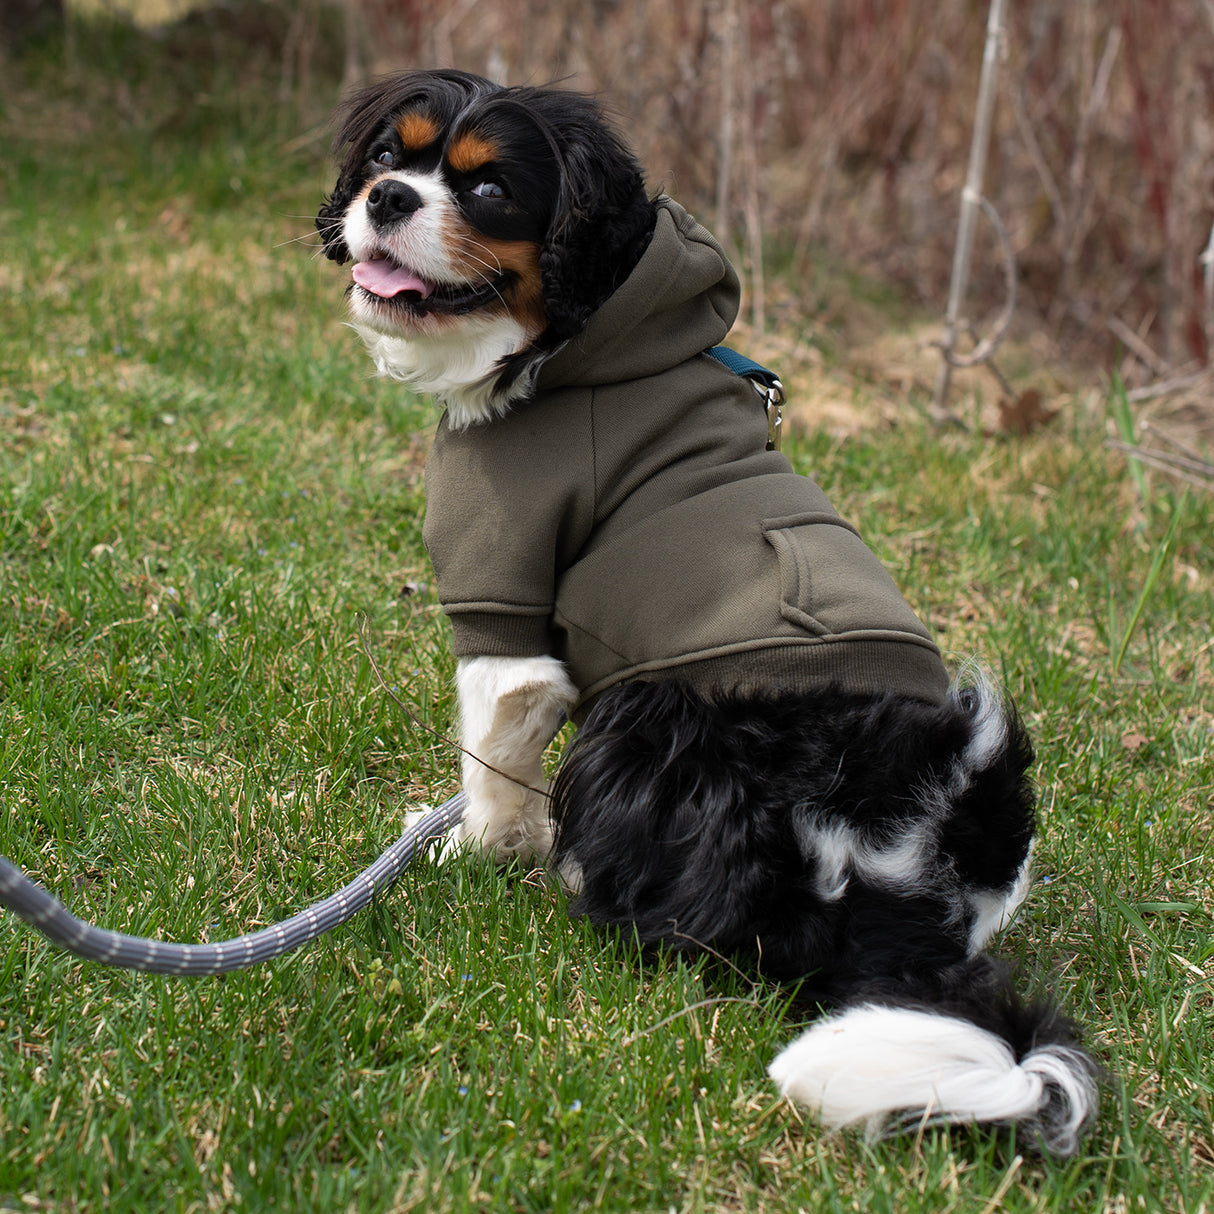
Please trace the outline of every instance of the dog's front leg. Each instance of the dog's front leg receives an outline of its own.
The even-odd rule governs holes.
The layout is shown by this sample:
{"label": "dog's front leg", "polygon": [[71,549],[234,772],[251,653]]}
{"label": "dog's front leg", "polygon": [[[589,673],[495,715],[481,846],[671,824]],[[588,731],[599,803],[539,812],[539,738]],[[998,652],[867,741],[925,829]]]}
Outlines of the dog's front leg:
{"label": "dog's front leg", "polygon": [[484,656],[460,660],[456,678],[461,718],[461,740],[466,752],[463,759],[463,787],[470,799],[462,821],[451,833],[450,846],[475,845],[502,861],[519,854],[544,859],[552,847],[552,836],[542,762],[543,752],[577,693],[561,662],[550,656],[519,658]]}

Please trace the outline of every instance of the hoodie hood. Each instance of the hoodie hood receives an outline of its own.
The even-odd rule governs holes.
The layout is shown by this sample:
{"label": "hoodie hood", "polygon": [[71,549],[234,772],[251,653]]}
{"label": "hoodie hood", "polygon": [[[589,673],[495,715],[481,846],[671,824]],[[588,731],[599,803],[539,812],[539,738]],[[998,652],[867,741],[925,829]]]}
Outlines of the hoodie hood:
{"label": "hoodie hood", "polygon": [[669,370],[724,340],[738,313],[741,290],[737,273],[712,235],[675,202],[664,195],[656,200],[657,216],[652,240],[632,273],[591,318],[586,328],[558,351],[541,369],[537,385],[540,390],[568,387],[591,387],[650,376]]}

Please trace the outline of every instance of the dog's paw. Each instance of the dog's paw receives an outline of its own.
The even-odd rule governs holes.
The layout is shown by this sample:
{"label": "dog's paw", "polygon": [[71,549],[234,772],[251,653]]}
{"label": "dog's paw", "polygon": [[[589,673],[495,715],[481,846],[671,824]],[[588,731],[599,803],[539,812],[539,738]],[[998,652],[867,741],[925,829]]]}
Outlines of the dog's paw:
{"label": "dog's paw", "polygon": [[447,859],[461,851],[470,850],[479,851],[501,865],[517,858],[542,865],[553,847],[553,832],[547,809],[547,798],[537,790],[522,787],[497,777],[488,781],[477,781],[481,786],[476,795],[472,792],[462,820],[449,833],[443,845],[441,859]]}
{"label": "dog's paw", "polygon": [[583,869],[577,861],[567,856],[556,865],[555,871],[556,875],[567,894],[575,896],[581,893],[584,880]]}

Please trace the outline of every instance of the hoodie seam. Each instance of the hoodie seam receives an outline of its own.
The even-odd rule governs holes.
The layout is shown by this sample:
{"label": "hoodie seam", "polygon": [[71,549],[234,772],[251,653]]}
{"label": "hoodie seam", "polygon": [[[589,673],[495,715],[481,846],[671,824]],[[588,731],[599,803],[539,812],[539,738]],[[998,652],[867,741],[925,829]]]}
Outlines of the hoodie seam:
{"label": "hoodie seam", "polygon": [[597,442],[597,426],[595,409],[596,401],[596,388],[592,386],[588,391],[588,406],[592,491],[591,528],[597,526],[599,522],[600,487]]}

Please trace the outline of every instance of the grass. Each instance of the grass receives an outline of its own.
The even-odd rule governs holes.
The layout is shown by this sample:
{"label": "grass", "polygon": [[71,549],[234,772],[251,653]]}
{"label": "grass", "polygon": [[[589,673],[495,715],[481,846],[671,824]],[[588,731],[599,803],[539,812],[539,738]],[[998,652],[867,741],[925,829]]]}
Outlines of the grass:
{"label": "grass", "polygon": [[[1081,1158],[1061,1163],[1019,1156],[1001,1135],[938,1131],[880,1143],[822,1135],[773,1095],[763,1068],[797,1027],[780,994],[702,964],[644,963],[566,916],[561,897],[536,878],[474,864],[421,868],[350,926],[300,954],[222,980],[184,981],[106,971],[53,950],[13,919],[0,920],[0,1210],[613,1211],[1197,1211],[1214,1206],[1212,931],[1214,503],[1177,493],[1103,448],[1104,413],[1075,408],[1044,434],[1018,441],[928,430],[911,404],[896,431],[794,435],[789,452],[866,532],[955,660],[979,653],[1015,693],[1038,741],[1043,825],[1035,892],[999,950],[1056,993],[1084,1028],[1111,1076],[1098,1125]],[[243,59],[168,63],[170,47],[98,41],[97,64],[64,77],[53,56],[22,67],[4,102],[0,261],[0,850],[106,926],[182,939],[217,938],[276,920],[341,883],[398,833],[404,808],[454,791],[455,754],[411,725],[373,682],[357,638],[360,617],[399,694],[440,731],[452,729],[451,662],[419,535],[431,407],[373,379],[340,318],[341,272],[309,255],[309,218],[327,181],[323,140],[295,139],[316,116],[282,109]]]}

